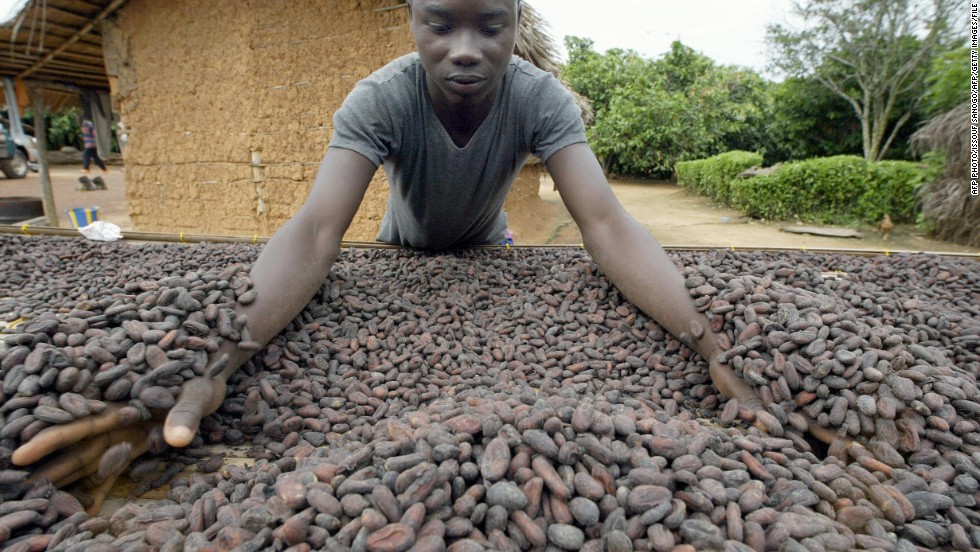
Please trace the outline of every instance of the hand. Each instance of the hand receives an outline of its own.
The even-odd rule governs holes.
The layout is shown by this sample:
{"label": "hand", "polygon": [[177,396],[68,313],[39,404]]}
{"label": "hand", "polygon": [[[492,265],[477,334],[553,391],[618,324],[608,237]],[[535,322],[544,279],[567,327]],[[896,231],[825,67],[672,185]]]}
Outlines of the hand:
{"label": "hand", "polygon": [[198,431],[201,420],[218,409],[225,397],[227,375],[223,374],[213,378],[201,377],[187,381],[183,386],[181,394],[177,402],[170,410],[166,418],[163,431],[165,440],[170,446],[181,448],[189,445]]}
{"label": "hand", "polygon": [[[118,476],[131,461],[147,451],[153,434],[162,432],[163,439],[171,446],[182,447],[189,445],[198,431],[201,419],[217,410],[225,396],[227,374],[222,374],[214,378],[195,378],[184,383],[178,402],[168,411],[155,411],[149,421],[133,420],[119,414],[125,403],[111,403],[104,412],[68,423],[47,428],[15,450],[10,460],[17,466],[27,466],[39,462],[30,479],[45,478],[59,488],[81,481],[81,487],[93,497],[89,508],[90,515],[98,511],[106,494]],[[124,444],[128,444],[122,458],[117,453],[112,460],[115,466],[102,466],[100,478],[100,465],[107,451]]]}
{"label": "hand", "polygon": [[[740,406],[744,406],[753,411],[763,410],[762,402],[751,386],[741,378],[737,376],[730,366],[714,360],[709,364],[709,371],[712,382],[724,396],[737,401]],[[807,417],[808,432],[814,437],[825,444],[841,447],[845,449],[853,443],[851,439],[841,436],[837,430],[820,426],[815,420]],[[760,427],[764,432],[766,427]]]}
{"label": "hand", "polygon": [[736,374],[729,365],[718,361],[716,354],[709,363],[709,374],[713,384],[727,398],[736,400],[738,404],[746,407],[754,411],[762,408],[762,402],[751,386]]}

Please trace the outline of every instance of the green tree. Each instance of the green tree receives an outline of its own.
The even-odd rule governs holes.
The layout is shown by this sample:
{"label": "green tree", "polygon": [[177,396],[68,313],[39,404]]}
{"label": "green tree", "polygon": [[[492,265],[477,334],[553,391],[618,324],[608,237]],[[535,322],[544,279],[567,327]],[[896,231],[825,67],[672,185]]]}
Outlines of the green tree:
{"label": "green tree", "polygon": [[862,149],[865,159],[881,160],[905,125],[913,119],[918,102],[925,90],[925,75],[935,53],[950,36],[950,22],[958,0],[796,0],[792,14],[802,23],[798,29],[783,25],[770,25],[767,37],[775,53],[775,65],[791,76],[812,78],[849,103],[861,127]]}
{"label": "green tree", "polygon": [[765,155],[766,163],[770,165],[779,162],[849,154],[860,155],[862,151],[862,140],[860,124],[848,102],[825,87],[814,78],[790,77],[775,85],[773,93],[773,108],[767,136],[770,141]]}
{"label": "green tree", "polygon": [[[82,111],[76,107],[62,111],[45,113],[45,122],[47,150],[58,151],[63,147],[68,146],[81,150],[83,148],[81,128],[78,117]],[[24,112],[22,118],[23,124],[31,129],[34,121],[34,112],[32,107],[28,107]]]}
{"label": "green tree", "polygon": [[968,48],[961,47],[936,56],[931,65],[926,78],[927,88],[923,99],[922,106],[924,113],[927,117],[950,111],[958,105],[968,100],[970,93],[970,52]]}
{"label": "green tree", "polygon": [[718,66],[709,58],[678,42],[661,58],[654,61],[627,50],[612,49],[603,54],[594,51],[591,40],[568,37],[569,62],[562,74],[576,91],[590,99],[596,112],[595,122],[588,130],[591,145],[602,161],[607,171],[645,176],[670,177],[677,161],[707,157],[733,148],[756,149],[760,146],[770,103],[769,85],[760,75],[746,69]]}
{"label": "green tree", "polygon": [[652,71],[651,62],[632,50],[612,49],[601,55],[593,49],[594,41],[569,35],[564,41],[569,54],[569,61],[562,71],[562,75],[576,91],[589,99],[597,113],[607,108],[613,99],[623,88],[636,87],[641,88],[653,86],[656,80]]}
{"label": "green tree", "polygon": [[698,122],[714,135],[709,149],[711,154],[732,150],[756,150],[763,144],[765,121],[771,108],[771,92],[769,83],[754,71],[731,66],[718,66],[708,57],[675,40],[671,46],[670,51],[654,63],[654,69],[662,78],[662,84],[668,92],[682,94],[688,101],[688,107],[698,110]]}

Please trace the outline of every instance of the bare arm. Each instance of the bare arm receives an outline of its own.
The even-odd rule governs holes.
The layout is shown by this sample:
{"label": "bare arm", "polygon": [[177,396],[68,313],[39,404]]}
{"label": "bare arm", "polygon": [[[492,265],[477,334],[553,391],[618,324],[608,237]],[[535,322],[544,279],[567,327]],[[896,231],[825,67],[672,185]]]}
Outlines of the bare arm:
{"label": "bare arm", "polygon": [[[630,302],[654,319],[672,334],[696,351],[709,362],[712,380],[722,393],[743,403],[758,403],[754,391],[727,366],[719,364],[716,359],[721,352],[719,336],[711,331],[707,319],[697,311],[680,274],[659,243],[634,219],[623,208],[614,195],[591,148],[585,144],[576,144],[562,149],[548,160],[547,167],[565,204],[581,231],[585,246],[602,270]],[[699,339],[691,332],[692,322],[699,324],[705,331]]]}
{"label": "bare arm", "polygon": [[[252,339],[264,345],[282,330],[305,306],[323,283],[339,254],[341,240],[357,211],[376,168],[367,158],[350,150],[330,148],[323,159],[312,190],[301,209],[277,231],[263,249],[250,273],[258,297],[253,303],[238,310],[246,316]],[[230,362],[222,375],[212,381],[202,381],[197,385],[185,386],[178,403],[170,410],[165,426],[166,441],[174,446],[187,446],[196,434],[200,419],[217,409],[223,399],[226,379],[255,353],[238,348],[228,341],[216,355],[229,354]]]}
{"label": "bare arm", "polygon": [[[330,148],[324,157],[310,195],[297,213],[275,232],[255,263],[250,273],[258,298],[252,303],[239,311],[248,317],[252,338],[264,345],[282,330],[303,308],[322,284],[339,254],[341,240],[354,217],[376,168],[368,159],[350,150]],[[241,365],[251,354],[241,354],[241,360],[233,365]]]}
{"label": "bare arm", "polygon": [[[247,316],[252,339],[264,345],[276,335],[301,311],[324,281],[339,253],[342,237],[354,217],[376,168],[368,159],[350,150],[330,149],[323,159],[311,193],[299,211],[278,230],[257,259],[250,274],[258,296],[253,303],[238,312]],[[12,462],[24,467],[52,455],[33,475],[64,483],[94,472],[103,453],[116,443],[133,442],[135,456],[145,449],[147,436],[152,427],[159,425],[159,418],[146,423],[120,420],[117,407],[110,407],[106,412],[44,430],[13,453]],[[190,444],[198,430],[201,419],[215,411],[224,399],[228,377],[252,356],[253,352],[240,350],[234,342],[226,341],[212,359],[228,353],[230,361],[223,373],[214,378],[201,377],[185,382],[176,405],[168,411],[163,434],[170,445],[180,447]],[[97,494],[104,495],[107,486]]]}

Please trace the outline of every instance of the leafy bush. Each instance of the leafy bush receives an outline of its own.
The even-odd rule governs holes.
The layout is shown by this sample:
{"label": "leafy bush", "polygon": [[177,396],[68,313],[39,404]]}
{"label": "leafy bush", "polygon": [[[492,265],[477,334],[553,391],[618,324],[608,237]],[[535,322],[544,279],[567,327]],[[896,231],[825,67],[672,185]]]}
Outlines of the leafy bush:
{"label": "leafy bush", "polygon": [[[75,107],[59,112],[46,112],[44,118],[46,131],[47,149],[54,152],[65,146],[70,146],[80,150],[83,149],[82,133],[78,117],[81,112],[80,108]],[[22,122],[33,130],[34,118],[33,108],[29,107],[23,112]]]}
{"label": "leafy bush", "polygon": [[730,151],[710,158],[702,172],[701,178],[709,196],[723,204],[729,205],[731,198],[731,183],[737,179],[737,175],[747,169],[762,164],[762,156],[756,153],[740,151]]}
{"label": "leafy bush", "polygon": [[49,149],[54,150],[59,150],[65,146],[71,146],[79,149],[83,149],[81,127],[77,119],[78,108],[74,108],[67,112],[47,114],[47,140]]}
{"label": "leafy bush", "polygon": [[676,166],[677,181],[679,185],[700,195],[706,195],[726,205],[730,204],[731,198],[730,186],[740,172],[762,163],[762,156],[756,153],[741,151],[731,151],[701,160],[679,162]]}
{"label": "leafy bush", "polygon": [[894,222],[916,222],[915,190],[918,185],[926,180],[931,171],[926,165],[903,161],[885,161],[870,163],[858,156],[837,156],[787,163],[771,175],[731,181],[731,202],[733,206],[754,217],[776,220],[798,219],[809,222],[846,224],[855,223],[875,223],[888,213]]}
{"label": "leafy bush", "polygon": [[574,37],[565,37],[570,60],[561,73],[574,90],[590,99],[595,110],[595,121],[587,130],[590,145],[601,161],[606,172],[658,178],[668,177],[674,172],[676,163],[735,149],[755,149],[763,140],[771,102],[771,85],[759,75],[748,69],[718,65],[708,57],[678,42],[673,43],[669,52],[657,60],[648,59],[631,50],[612,49],[602,54],[595,51],[591,40]]}
{"label": "leafy bush", "polygon": [[684,188],[696,192],[696,188],[701,179],[702,172],[707,160],[703,159],[699,159],[676,163],[675,172],[677,184]]}

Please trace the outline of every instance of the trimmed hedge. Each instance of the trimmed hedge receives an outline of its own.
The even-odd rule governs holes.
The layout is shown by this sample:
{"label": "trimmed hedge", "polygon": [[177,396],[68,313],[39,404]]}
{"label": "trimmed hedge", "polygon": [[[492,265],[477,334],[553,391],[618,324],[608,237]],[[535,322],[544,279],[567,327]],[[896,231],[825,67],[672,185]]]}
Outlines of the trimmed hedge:
{"label": "trimmed hedge", "polygon": [[904,161],[886,161],[870,163],[858,156],[837,156],[785,163],[771,175],[740,179],[736,175],[749,167],[761,164],[761,157],[743,152],[731,152],[707,159],[677,164],[677,184],[696,193],[709,196],[722,203],[736,208],[753,217],[774,220],[798,219],[808,222],[843,224],[878,222],[887,212],[895,223],[916,223],[917,208],[914,190],[929,177],[930,170],[926,165]]}
{"label": "trimmed hedge", "polygon": [[677,181],[679,185],[700,195],[706,195],[726,205],[731,204],[731,184],[736,178],[738,174],[751,167],[761,165],[763,160],[762,156],[756,153],[741,151],[730,151],[706,159],[680,162],[676,164]]}

